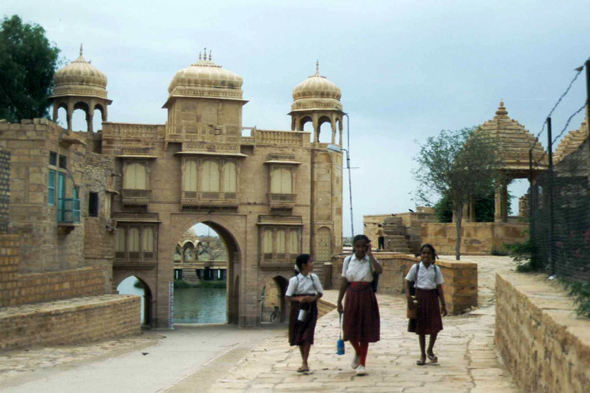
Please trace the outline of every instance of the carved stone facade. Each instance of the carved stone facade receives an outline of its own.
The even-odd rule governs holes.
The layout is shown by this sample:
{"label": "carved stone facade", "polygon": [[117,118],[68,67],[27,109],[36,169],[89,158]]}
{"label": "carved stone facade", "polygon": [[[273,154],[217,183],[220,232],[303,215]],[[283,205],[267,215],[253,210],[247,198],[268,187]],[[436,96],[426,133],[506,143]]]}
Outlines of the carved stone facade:
{"label": "carved stone facade", "polygon": [[[283,296],[297,254],[310,253],[320,266],[342,250],[342,154],[327,151],[328,144],[318,142],[321,123],[330,122],[333,144],[342,142],[342,109],[340,89],[317,72],[295,88],[291,114],[294,126],[289,132],[242,127],[242,108],[247,102],[243,97],[241,77],[216,65],[209,56],[178,72],[170,84],[165,108],[168,112],[167,124],[134,124],[107,122],[107,107],[111,102],[106,92],[107,77],[79,55],[78,59],[55,74],[54,121],[61,106],[67,110],[67,130],[42,118],[15,124],[1,123],[0,147],[12,153],[10,209],[16,233],[21,234],[22,270],[38,272],[88,266],[100,266],[105,276],[105,292],[110,292],[127,277],[136,276],[144,285],[147,303],[146,322],[156,327],[171,327],[170,285],[175,275],[174,255],[177,245],[189,228],[198,223],[208,224],[226,244],[227,253],[227,320],[242,326],[258,326],[261,322],[261,295],[264,286],[273,279]],[[72,132],[71,115],[76,108],[87,112],[88,132]],[[103,111],[102,131],[93,133],[91,115],[97,106]],[[300,126],[307,121],[313,121],[314,132],[304,132]]]}

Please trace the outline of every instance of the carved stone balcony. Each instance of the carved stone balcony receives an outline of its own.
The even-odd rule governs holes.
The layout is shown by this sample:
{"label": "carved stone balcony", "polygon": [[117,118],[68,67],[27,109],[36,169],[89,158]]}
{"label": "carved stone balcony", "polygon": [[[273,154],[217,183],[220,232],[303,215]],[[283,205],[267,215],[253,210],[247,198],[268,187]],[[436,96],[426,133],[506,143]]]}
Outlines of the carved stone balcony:
{"label": "carved stone balcony", "polygon": [[298,254],[282,253],[271,253],[267,254],[265,252],[260,260],[260,268],[264,270],[273,269],[292,269],[293,261],[297,258]]}
{"label": "carved stone balcony", "polygon": [[295,203],[296,194],[278,194],[268,193],[271,210],[278,211],[289,211],[293,210]]}
{"label": "carved stone balcony", "polygon": [[122,189],[122,201],[124,206],[147,206],[149,202],[149,196],[151,190],[144,190]]}
{"label": "carved stone balcony", "polygon": [[183,209],[206,210],[238,210],[238,193],[209,192],[183,191],[181,199],[181,205]]}

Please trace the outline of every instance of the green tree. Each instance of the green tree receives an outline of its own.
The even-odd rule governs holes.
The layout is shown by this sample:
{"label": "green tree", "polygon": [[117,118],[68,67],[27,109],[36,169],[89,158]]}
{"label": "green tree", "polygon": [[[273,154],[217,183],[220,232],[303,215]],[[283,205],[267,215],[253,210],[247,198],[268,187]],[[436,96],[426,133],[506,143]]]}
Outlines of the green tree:
{"label": "green tree", "polygon": [[493,187],[494,180],[498,175],[499,162],[496,141],[474,128],[466,128],[458,131],[442,130],[437,137],[428,137],[425,144],[420,144],[420,152],[415,158],[419,166],[414,172],[414,177],[419,186],[415,194],[418,200],[424,203],[432,205],[431,201],[433,196],[443,197],[452,202],[452,209],[456,219],[457,239],[455,249],[455,258],[460,261],[461,229],[463,208],[472,196],[483,195]]}
{"label": "green tree", "polygon": [[19,16],[15,15],[9,18],[4,18],[0,26],[0,79],[0,119],[6,119],[11,122],[18,122],[22,119],[42,118],[48,116],[49,98],[53,92],[53,76],[58,65],[59,49],[49,42],[45,35],[45,31],[40,25],[24,23]]}
{"label": "green tree", "polygon": [[[493,183],[490,183],[490,188],[481,195],[475,196],[475,210],[476,222],[494,222],[495,208],[495,193]],[[448,223],[452,222],[453,204],[451,200],[446,196],[442,196],[434,206],[434,214],[438,221],[442,223]],[[508,203],[508,209],[510,215],[512,211],[512,207],[510,195],[509,194]]]}

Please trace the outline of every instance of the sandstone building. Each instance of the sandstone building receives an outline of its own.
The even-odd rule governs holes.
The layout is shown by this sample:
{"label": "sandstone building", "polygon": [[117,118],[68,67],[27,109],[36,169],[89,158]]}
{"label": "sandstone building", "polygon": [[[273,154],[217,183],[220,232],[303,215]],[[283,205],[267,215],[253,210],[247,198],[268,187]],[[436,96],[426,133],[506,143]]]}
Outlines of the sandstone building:
{"label": "sandstone building", "polygon": [[[310,253],[321,265],[342,249],[342,156],[327,150],[327,143],[320,143],[320,132],[327,132],[332,143],[341,146],[343,111],[340,88],[317,72],[294,88],[290,131],[249,128],[242,126],[242,110],[247,101],[243,98],[242,77],[215,64],[206,52],[197,62],[179,71],[173,76],[163,108],[169,113],[165,124],[133,124],[108,121],[107,77],[81,56],[55,74],[54,123],[60,108],[66,109],[67,130],[44,119],[3,125],[0,145],[13,153],[11,209],[13,231],[22,235],[23,269],[34,272],[86,266],[101,266],[106,279],[105,292],[110,292],[128,276],[137,276],[146,288],[146,317],[149,324],[158,327],[171,327],[171,283],[174,278],[174,255],[178,243],[189,228],[198,223],[207,224],[220,235],[227,247],[227,320],[242,326],[259,326],[261,290],[267,281],[274,279],[283,292],[297,253]],[[85,111],[88,124],[88,132],[72,132],[72,115],[75,110]],[[101,110],[102,130],[94,132],[92,125],[95,109]],[[312,123],[313,132],[303,132],[305,123]]]}

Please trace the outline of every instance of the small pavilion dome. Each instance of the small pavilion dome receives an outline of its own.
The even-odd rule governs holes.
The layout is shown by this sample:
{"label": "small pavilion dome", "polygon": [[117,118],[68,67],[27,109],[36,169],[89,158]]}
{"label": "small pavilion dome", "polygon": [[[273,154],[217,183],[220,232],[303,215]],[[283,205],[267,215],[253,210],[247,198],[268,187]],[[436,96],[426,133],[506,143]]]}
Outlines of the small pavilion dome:
{"label": "small pavilion dome", "polygon": [[82,55],[83,49],[81,45],[80,50],[80,56],[75,60],[55,73],[54,78],[55,87],[53,97],[74,96],[85,96],[92,97],[107,98],[107,76],[89,63]]}
{"label": "small pavilion dome", "polygon": [[225,69],[211,61],[211,53],[210,51],[208,60],[206,54],[202,57],[199,53],[199,61],[177,72],[169,85],[168,90],[170,97],[198,97],[209,98],[232,99],[242,100],[242,92],[243,78],[235,73]]}
{"label": "small pavilion dome", "polygon": [[292,110],[294,111],[323,109],[328,110],[342,110],[342,105],[340,101],[341,95],[341,91],[338,86],[319,73],[319,63],[316,63],[316,73],[297,85],[293,90],[293,99]]}
{"label": "small pavilion dome", "polygon": [[547,164],[547,157],[544,149],[536,137],[532,134],[522,125],[509,117],[502,100],[493,119],[486,122],[480,126],[480,131],[496,138],[499,144],[499,151],[502,153],[503,165],[504,170],[522,173],[528,173],[529,169],[529,149],[533,149],[533,158],[538,162],[537,168],[546,168]]}
{"label": "small pavilion dome", "polygon": [[557,148],[553,156],[555,165],[561,161],[568,155],[578,150],[578,149],[584,142],[588,137],[588,119],[585,119],[579,129],[571,131],[562,139]]}

